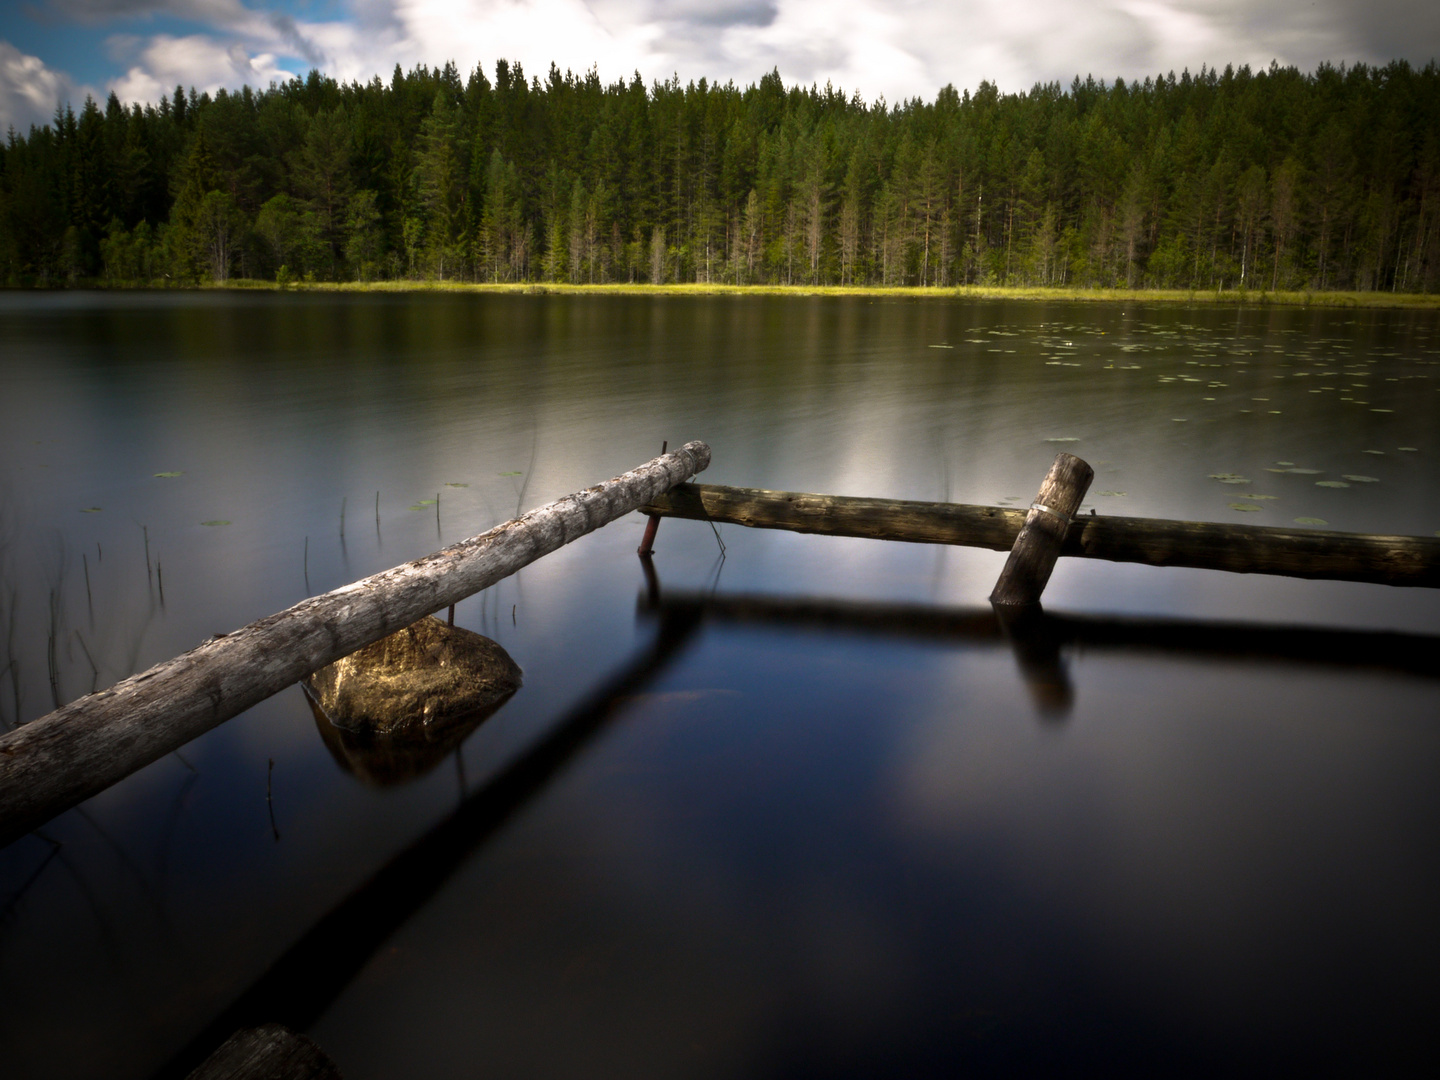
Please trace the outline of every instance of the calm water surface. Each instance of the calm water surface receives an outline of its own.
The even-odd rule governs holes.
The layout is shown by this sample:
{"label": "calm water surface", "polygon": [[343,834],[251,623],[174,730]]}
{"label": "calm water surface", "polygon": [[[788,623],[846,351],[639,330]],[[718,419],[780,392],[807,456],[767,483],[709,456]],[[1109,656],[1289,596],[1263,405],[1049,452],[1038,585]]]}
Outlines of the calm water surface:
{"label": "calm water surface", "polygon": [[[1038,691],[984,607],[1003,554],[762,532],[706,524],[667,520],[658,534],[658,602],[633,555],[643,521],[632,514],[460,605],[456,621],[497,639],[525,670],[526,686],[451,755],[406,782],[380,785],[328,747],[300,690],[287,690],[0,852],[0,1076],[144,1078],[164,1067],[244,994],[251,1014],[300,1026],[352,1077],[939,1075],[969,1071],[1368,1072],[1433,1048],[1440,947],[1440,678],[1375,651],[1376,631],[1407,656],[1440,645],[1440,599],[1428,591],[1062,561],[1045,596],[1062,623],[1060,684]],[[696,437],[713,446],[710,483],[1025,506],[1058,449],[1080,454],[1097,469],[1088,504],[1098,512],[1432,536],[1440,524],[1440,326],[1430,313],[755,298],[353,297],[0,293],[0,721],[10,726],[301,599],[434,550]],[[562,724],[590,735],[500,821],[483,804],[494,778]]]}

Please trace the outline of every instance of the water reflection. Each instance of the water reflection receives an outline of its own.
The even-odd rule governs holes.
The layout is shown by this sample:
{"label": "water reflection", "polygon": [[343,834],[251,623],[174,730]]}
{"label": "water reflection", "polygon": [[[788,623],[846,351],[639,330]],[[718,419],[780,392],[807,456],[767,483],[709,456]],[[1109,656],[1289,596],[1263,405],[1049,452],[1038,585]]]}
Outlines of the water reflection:
{"label": "water reflection", "polygon": [[[1433,593],[1063,560],[1047,590],[1041,647],[1027,659],[982,602],[1004,561],[985,552],[762,533],[722,524],[724,564],[708,524],[671,520],[660,530],[661,606],[634,617],[639,519],[612,525],[460,606],[456,619],[500,642],[525,668],[529,685],[452,752],[479,791],[691,600],[703,626],[558,784],[436,893],[376,904],[404,923],[385,950],[365,953],[368,913],[339,964],[363,975],[296,1013],[351,1077],[507,1075],[769,1075],[936,1072],[958,1059],[1039,1075],[1141,1059],[1159,1074],[1199,1046],[1200,1073],[1267,1057],[1365,1073],[1401,1048],[1426,1044],[1434,1011],[1437,683],[1427,665],[1440,625]],[[1102,513],[1428,535],[1440,529],[1432,493],[1440,488],[1440,331],[1435,314],[826,299],[174,295],[0,295],[0,720],[29,721],[79,690],[108,683],[300,600],[431,551],[531,506],[631,468],[667,439],[705,438],[716,451],[708,481],[778,489],[1023,506],[1058,448],[1074,449],[1097,469],[1091,500]],[[299,694],[285,694],[210,733],[117,787],[0,853],[0,1074],[147,1077],[347,896],[456,807],[446,768],[380,791],[336,769]],[[1017,671],[1029,663],[1065,723],[1042,723]],[[266,780],[284,842],[272,840]]]}
{"label": "water reflection", "polygon": [[653,642],[622,671],[591,692],[526,753],[462,802],[461,806],[392,859],[318,922],[233,1003],[156,1074],[156,1080],[185,1077],[236,1030],[274,1022],[300,1031],[310,1028],[382,945],[413,914],[431,900],[465,859],[547,786],[622,711],[626,703],[674,658],[698,626],[693,616],[683,613],[661,617]]}
{"label": "water reflection", "polygon": [[981,646],[1009,645],[1038,714],[1047,718],[1063,718],[1074,707],[1074,692],[1063,655],[1080,650],[1308,666],[1327,671],[1354,669],[1398,673],[1430,680],[1440,678],[1434,658],[1440,647],[1440,636],[1382,631],[1346,631],[1307,627],[1188,619],[1126,618],[1053,613],[1037,606],[1016,610],[998,606],[954,609],[920,605],[837,601],[822,597],[783,597],[662,590],[655,569],[646,565],[640,612],[653,615],[688,613],[708,622],[740,626],[763,626]]}

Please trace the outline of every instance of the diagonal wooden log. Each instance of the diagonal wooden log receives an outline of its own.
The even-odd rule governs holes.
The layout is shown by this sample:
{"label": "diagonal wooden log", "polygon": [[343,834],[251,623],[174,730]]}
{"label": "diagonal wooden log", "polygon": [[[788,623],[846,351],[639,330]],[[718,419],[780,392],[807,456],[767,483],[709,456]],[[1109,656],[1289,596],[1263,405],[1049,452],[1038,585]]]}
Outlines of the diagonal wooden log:
{"label": "diagonal wooden log", "polygon": [[537,559],[649,502],[708,466],[711,450],[703,442],[692,442],[606,482],[562,498],[460,543],[298,604],[227,635],[214,637],[183,655],[74,702],[0,737],[0,846],[324,666],[487,587]]}
{"label": "diagonal wooden log", "polygon": [[[1298,527],[1274,527],[1114,516],[1082,516],[1071,524],[1060,555],[1170,567],[1181,567],[1430,588],[1440,587],[1440,538],[1349,533]],[[648,514],[813,534],[1011,550],[1028,513],[1024,510],[989,506],[844,496],[686,483],[640,509]]]}

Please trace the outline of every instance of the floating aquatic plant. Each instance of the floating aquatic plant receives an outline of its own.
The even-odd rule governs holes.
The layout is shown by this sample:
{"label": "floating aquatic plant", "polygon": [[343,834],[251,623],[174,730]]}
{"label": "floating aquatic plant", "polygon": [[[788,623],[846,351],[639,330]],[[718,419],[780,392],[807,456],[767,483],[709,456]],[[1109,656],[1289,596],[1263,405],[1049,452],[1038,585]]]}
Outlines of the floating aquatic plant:
{"label": "floating aquatic plant", "polygon": [[1239,502],[1233,502],[1228,504],[1230,509],[1245,512],[1253,512],[1260,511],[1264,508],[1253,503]]}
{"label": "floating aquatic plant", "polygon": [[213,527],[230,525],[232,522],[228,520],[222,520],[219,519],[206,521],[199,523],[203,526]]}
{"label": "floating aquatic plant", "polygon": [[454,488],[467,488],[469,485],[466,483],[446,483],[445,487],[446,486]]}
{"label": "floating aquatic plant", "polygon": [[1214,479],[1223,484],[1237,485],[1248,484],[1252,482],[1250,478],[1238,474],[1230,473],[1218,473],[1216,474],[1209,474],[1209,479]]}
{"label": "floating aquatic plant", "polygon": [[84,508],[79,512],[90,513],[95,513],[102,512],[102,507],[90,507],[88,508]]}
{"label": "floating aquatic plant", "polygon": [[522,471],[517,470],[513,471],[503,472],[496,475],[504,477],[515,476],[523,475]]}
{"label": "floating aquatic plant", "polygon": [[1079,441],[1078,437],[1049,437],[1043,440],[1050,443],[1066,443],[1077,442]]}
{"label": "floating aquatic plant", "polygon": [[158,472],[152,475],[158,478],[173,478],[183,476],[183,471],[166,471],[164,472]]}
{"label": "floating aquatic plant", "polygon": [[1344,481],[1327,480],[1325,481],[1317,481],[1315,485],[1327,488],[1348,488],[1350,484]]}
{"label": "floating aquatic plant", "polygon": [[1377,478],[1363,475],[1347,474],[1342,474],[1344,480],[1360,483],[1374,483],[1379,482]]}

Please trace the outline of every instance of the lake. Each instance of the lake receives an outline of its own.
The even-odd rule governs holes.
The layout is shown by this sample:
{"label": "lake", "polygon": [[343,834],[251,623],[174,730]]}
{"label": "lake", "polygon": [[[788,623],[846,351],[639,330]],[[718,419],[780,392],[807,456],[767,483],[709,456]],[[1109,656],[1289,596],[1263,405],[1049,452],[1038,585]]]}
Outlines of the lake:
{"label": "lake", "polygon": [[[371,769],[322,732],[300,688],[283,692],[0,851],[0,1075],[134,1078],[182,1069],[202,1032],[241,1013],[292,1021],[355,1079],[409,1076],[849,1076],[1114,1071],[1163,1073],[1380,1072],[1433,1048],[1440,942],[1440,669],[1402,660],[1440,645],[1440,606],[1433,591],[1061,560],[1044,596],[1062,634],[1063,692],[1039,696],[985,605],[1003,553],[747,530],[704,522],[663,521],[649,584],[635,555],[644,520],[633,513],[459,605],[456,622],[497,640],[524,669],[524,687],[455,751],[401,776]],[[1428,312],[778,297],[0,293],[0,720],[8,727],[309,596],[417,557],[698,438],[714,450],[704,483],[1026,507],[1059,449],[1084,457],[1097,472],[1084,512],[1435,536],[1440,522],[1440,316]],[[579,736],[516,789],[516,762],[560,729]]]}

